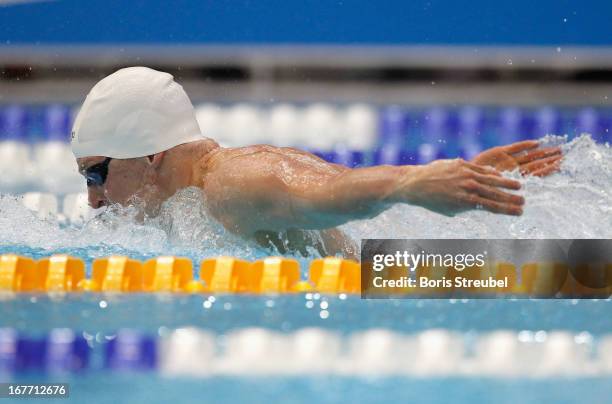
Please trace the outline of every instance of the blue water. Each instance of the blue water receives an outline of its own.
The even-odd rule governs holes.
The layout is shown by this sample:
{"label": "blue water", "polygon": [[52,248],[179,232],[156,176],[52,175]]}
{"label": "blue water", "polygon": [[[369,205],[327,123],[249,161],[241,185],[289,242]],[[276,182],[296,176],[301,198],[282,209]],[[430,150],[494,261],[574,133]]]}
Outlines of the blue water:
{"label": "blue water", "polygon": [[[531,403],[550,402],[577,403],[589,396],[589,402],[607,402],[612,389],[608,378],[591,376],[569,377],[556,376],[537,379],[516,377],[511,378],[474,376],[386,377],[303,374],[283,377],[266,375],[197,377],[185,376],[164,376],[153,372],[131,373],[111,373],[102,368],[101,348],[117,329],[124,327],[136,328],[152,335],[163,334],[174,327],[196,326],[217,334],[220,338],[240,328],[256,326],[287,333],[306,327],[318,327],[346,335],[374,328],[383,328],[402,333],[411,333],[436,328],[442,328],[458,332],[468,340],[484,332],[495,330],[563,330],[575,333],[588,332],[595,340],[612,330],[611,302],[584,300],[473,300],[459,301],[437,300],[362,300],[355,296],[346,298],[319,296],[314,307],[308,308],[306,296],[257,297],[218,296],[210,308],[203,306],[208,296],[96,295],[53,297],[45,296],[24,296],[1,303],[3,313],[0,326],[11,325],[36,336],[54,327],[69,327],[82,330],[94,337],[92,365],[89,370],[73,375],[46,375],[38,373],[25,374],[10,380],[18,382],[70,382],[71,402],[105,403],[110,402],[126,403],[209,402],[275,402],[385,402],[397,400],[438,403],[451,401],[456,403],[521,402]],[[320,301],[327,302],[328,317],[321,318]],[[102,309],[101,301],[107,302]]]}
{"label": "blue water", "polygon": [[[588,378],[575,380],[564,378],[543,380],[515,379],[510,380],[483,378],[389,378],[373,379],[330,376],[308,377],[254,377],[250,378],[218,377],[208,379],[170,378],[148,375],[124,375],[91,374],[68,380],[71,385],[71,402],[88,403],[241,403],[245,402],[266,404],[271,403],[370,403],[393,402],[426,403],[487,403],[514,404],[518,402],[526,404],[557,403],[583,403],[588,396],[588,403],[609,403],[612,395],[612,385],[608,378]],[[44,399],[45,403],[65,403],[66,399],[60,400]]]}
{"label": "blue water", "polygon": [[[597,335],[612,331],[612,318],[609,314],[612,304],[611,300],[505,300],[485,299],[463,300],[430,300],[426,299],[398,300],[363,300],[356,296],[339,297],[322,295],[307,300],[304,295],[286,296],[245,296],[219,295],[209,308],[203,304],[209,297],[205,295],[119,295],[85,294],[60,297],[38,296],[22,296],[2,302],[3,312],[0,327],[9,325],[18,329],[37,334],[56,328],[67,327],[84,331],[90,334],[113,333],[120,328],[135,328],[155,335],[163,327],[170,329],[188,326],[200,327],[221,334],[243,327],[262,327],[283,332],[290,332],[306,327],[319,327],[346,334],[373,328],[382,328],[404,333],[410,333],[433,328],[442,328],[464,332],[481,332],[499,329],[519,330],[565,330],[578,333],[584,331]],[[325,302],[326,318],[321,317],[321,302]],[[306,304],[311,299],[315,305]]]}

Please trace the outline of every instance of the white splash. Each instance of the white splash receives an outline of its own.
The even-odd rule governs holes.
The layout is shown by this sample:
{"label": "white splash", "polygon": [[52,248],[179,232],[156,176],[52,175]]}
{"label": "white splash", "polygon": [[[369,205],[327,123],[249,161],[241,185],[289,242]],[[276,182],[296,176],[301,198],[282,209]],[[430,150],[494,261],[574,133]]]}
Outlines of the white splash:
{"label": "white splash", "polygon": [[[608,238],[612,237],[612,149],[607,145],[596,144],[588,135],[584,135],[562,146],[565,156],[560,172],[545,178],[531,177],[522,178],[515,172],[507,175],[523,182],[523,187],[520,193],[525,196],[526,202],[523,215],[519,217],[492,214],[485,211],[469,211],[450,218],[419,207],[398,205],[371,220],[357,221],[341,227],[355,239],[366,238]],[[546,144],[558,144],[562,137],[546,137],[542,140]]]}

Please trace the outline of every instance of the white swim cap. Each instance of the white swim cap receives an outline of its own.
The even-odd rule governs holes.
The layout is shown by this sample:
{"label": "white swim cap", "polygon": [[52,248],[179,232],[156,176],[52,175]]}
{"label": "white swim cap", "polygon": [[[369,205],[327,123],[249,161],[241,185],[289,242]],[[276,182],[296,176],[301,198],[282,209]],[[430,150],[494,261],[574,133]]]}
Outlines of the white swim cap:
{"label": "white swim cap", "polygon": [[88,94],[74,122],[71,143],[73,153],[76,157],[101,156],[116,158],[130,158],[141,157],[164,151],[181,144],[204,139],[196,120],[193,106],[182,86],[175,82],[172,75],[144,67],[129,67],[117,71],[98,82]]}

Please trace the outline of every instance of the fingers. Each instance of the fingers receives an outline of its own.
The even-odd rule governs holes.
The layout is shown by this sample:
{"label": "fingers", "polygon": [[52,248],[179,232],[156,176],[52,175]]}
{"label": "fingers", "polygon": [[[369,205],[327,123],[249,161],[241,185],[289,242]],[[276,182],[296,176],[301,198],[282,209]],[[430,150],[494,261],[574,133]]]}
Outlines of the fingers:
{"label": "fingers", "polygon": [[522,155],[517,155],[515,158],[520,165],[528,163],[536,160],[545,158],[547,157],[561,155],[562,152],[560,147],[552,147],[548,148],[534,150]]}
{"label": "fingers", "polygon": [[524,205],[525,201],[522,196],[504,192],[494,187],[484,185],[480,185],[476,190],[478,194],[490,200],[500,202],[511,205],[515,205],[518,207]]}
{"label": "fingers", "polygon": [[499,176],[484,175],[480,174],[476,174],[475,178],[479,183],[491,186],[510,189],[517,190],[521,188],[521,183],[518,181],[512,179]]}
{"label": "fingers", "polygon": [[539,146],[539,142],[535,140],[527,140],[508,145],[501,148],[508,153],[513,154],[536,148]]}
{"label": "fingers", "polygon": [[515,180],[503,177],[499,171],[494,168],[480,165],[468,162],[464,162],[466,167],[474,172],[472,175],[474,179],[481,183],[498,187],[517,190],[521,188],[521,183]]}
{"label": "fingers", "polygon": [[478,208],[480,207],[491,212],[517,216],[523,214],[522,206],[515,204],[500,202],[486,198],[476,194],[471,194],[465,198],[466,203],[467,203],[473,207]]}
{"label": "fingers", "polygon": [[520,189],[520,182],[506,178],[489,175],[475,174],[473,178],[461,183],[464,193],[465,202],[472,207],[481,207],[492,212],[514,215],[518,215],[522,214],[522,207],[525,202],[524,197],[503,191],[498,188]]}
{"label": "fingers", "polygon": [[562,159],[558,159],[557,161],[539,169],[533,171],[531,174],[532,175],[540,177],[548,176],[549,175],[559,171]]}
{"label": "fingers", "polygon": [[558,155],[545,158],[528,163],[521,166],[521,173],[525,175],[526,174],[533,174],[537,171],[541,171],[556,166],[557,170],[560,166],[560,163],[563,157],[564,156]]}

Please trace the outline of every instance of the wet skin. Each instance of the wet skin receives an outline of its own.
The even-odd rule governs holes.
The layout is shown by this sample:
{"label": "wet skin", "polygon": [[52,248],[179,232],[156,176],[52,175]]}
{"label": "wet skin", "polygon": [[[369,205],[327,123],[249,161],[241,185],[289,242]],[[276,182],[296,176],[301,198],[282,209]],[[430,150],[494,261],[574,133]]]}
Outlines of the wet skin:
{"label": "wet skin", "polygon": [[[443,160],[420,166],[378,166],[353,169],[330,163],[302,150],[261,145],[238,148],[223,148],[211,139],[199,141],[177,146],[167,151],[140,158],[111,160],[105,185],[88,187],[90,205],[95,208],[112,203],[127,205],[136,199],[144,202],[144,214],[155,215],[162,202],[181,189],[192,186],[202,189],[208,212],[232,232],[254,240],[283,254],[294,251],[306,255],[308,246],[315,248],[322,255],[339,255],[356,258],[358,247],[336,227],[349,221],[373,217],[397,203],[414,204],[448,216],[471,209],[485,209],[499,214],[521,215],[525,198],[512,192],[520,189],[520,182],[501,176],[500,171],[519,169],[525,175],[546,176],[558,170],[562,155],[559,147],[541,148],[534,140],[486,150],[470,162],[459,159]],[[104,155],[76,159],[80,171],[104,161]]]}

